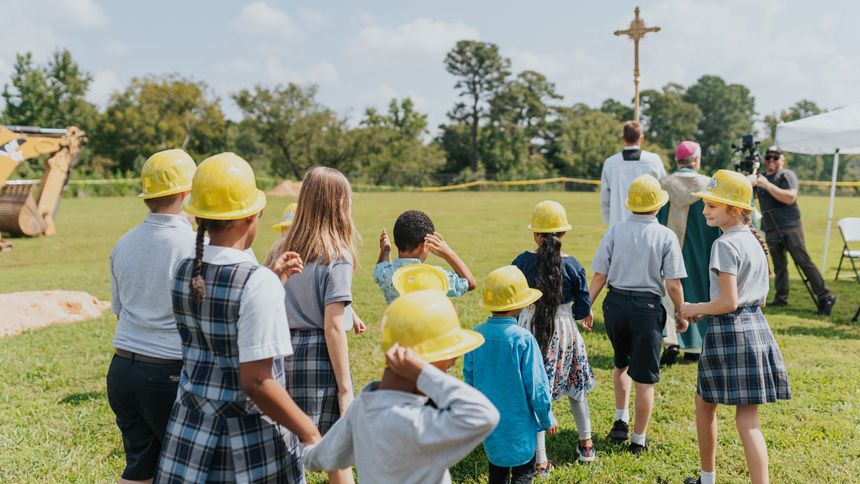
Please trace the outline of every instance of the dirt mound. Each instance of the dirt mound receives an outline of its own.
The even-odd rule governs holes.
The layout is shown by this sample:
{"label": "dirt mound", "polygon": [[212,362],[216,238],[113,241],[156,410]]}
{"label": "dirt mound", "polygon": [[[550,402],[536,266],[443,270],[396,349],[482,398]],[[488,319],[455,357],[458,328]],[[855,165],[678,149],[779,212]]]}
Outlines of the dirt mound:
{"label": "dirt mound", "polygon": [[289,180],[285,180],[276,187],[268,192],[267,191],[267,195],[277,197],[298,197],[302,184],[302,182],[293,182]]}
{"label": "dirt mound", "polygon": [[45,326],[56,323],[67,323],[101,316],[104,312],[110,308],[110,302],[100,300],[84,292],[56,290],[52,291],[21,292],[6,294],[0,294],[0,307],[4,308],[0,314],[0,337],[18,334],[26,330]]}

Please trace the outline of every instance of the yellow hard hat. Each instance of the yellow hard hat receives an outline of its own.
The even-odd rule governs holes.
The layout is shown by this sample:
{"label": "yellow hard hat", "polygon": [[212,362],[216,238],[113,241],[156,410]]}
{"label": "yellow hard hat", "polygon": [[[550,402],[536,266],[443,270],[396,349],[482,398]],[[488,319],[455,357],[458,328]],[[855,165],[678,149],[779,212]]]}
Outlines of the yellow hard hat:
{"label": "yellow hard hat", "polygon": [[373,361],[385,365],[385,353],[396,342],[417,352],[420,358],[430,363],[458,357],[481,346],[484,342],[484,336],[474,331],[462,329],[455,308],[447,296],[442,291],[430,289],[413,292],[400,297],[392,302],[384,312],[381,320],[382,342],[372,354]]}
{"label": "yellow hard hat", "polygon": [[502,267],[491,272],[484,281],[482,291],[482,297],[478,305],[483,309],[494,312],[504,312],[527,306],[543,296],[540,290],[529,288],[525,275],[516,266],[510,265]]}
{"label": "yellow hard hat", "polygon": [[528,227],[529,231],[541,233],[553,233],[569,231],[572,227],[568,223],[566,213],[562,205],[556,202],[547,200],[539,203],[534,207],[531,218],[531,223]]}
{"label": "yellow hard hat", "polygon": [[658,209],[668,202],[669,198],[668,192],[662,189],[659,181],[651,175],[647,174],[643,174],[636,178],[631,184],[628,190],[628,195],[625,207],[634,212],[649,212]]}
{"label": "yellow hard hat", "polygon": [[402,295],[421,290],[434,289],[447,293],[449,289],[448,278],[444,271],[438,267],[426,264],[411,264],[398,269],[393,273],[392,280],[395,289]]}
{"label": "yellow hard hat", "polygon": [[710,180],[707,186],[707,191],[694,193],[693,195],[704,199],[739,207],[743,209],[754,210],[751,204],[753,193],[752,186],[747,177],[740,173],[728,170],[719,170]]}
{"label": "yellow hard hat", "polygon": [[190,195],[183,201],[183,210],[193,216],[207,219],[222,220],[231,220],[243,218],[260,212],[266,206],[266,197],[262,190],[257,189],[252,168],[245,160],[230,151],[207,158],[199,165],[195,174]]}
{"label": "yellow hard hat", "polygon": [[280,232],[289,227],[293,224],[293,220],[295,216],[297,208],[297,203],[291,203],[286,207],[282,216],[283,221],[277,224],[272,226],[273,229]]}
{"label": "yellow hard hat", "polygon": [[192,181],[196,168],[194,160],[184,151],[180,149],[170,149],[153,154],[145,163],[141,171],[142,193],[137,196],[142,199],[147,199],[165,196],[190,190],[192,186]]}

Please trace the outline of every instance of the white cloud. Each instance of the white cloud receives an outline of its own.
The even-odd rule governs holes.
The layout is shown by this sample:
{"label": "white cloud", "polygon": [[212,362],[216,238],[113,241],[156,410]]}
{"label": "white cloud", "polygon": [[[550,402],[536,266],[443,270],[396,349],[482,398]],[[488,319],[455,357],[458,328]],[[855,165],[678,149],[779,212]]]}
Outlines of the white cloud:
{"label": "white cloud", "polygon": [[227,62],[216,63],[213,67],[214,70],[218,72],[232,74],[254,74],[259,72],[261,68],[261,64],[258,60],[243,58],[235,58]]}
{"label": "white cloud", "polygon": [[105,69],[97,71],[93,76],[93,81],[91,84],[86,96],[87,100],[97,105],[100,109],[104,109],[107,105],[111,96],[114,92],[122,90],[123,87],[114,71]]}
{"label": "white cloud", "polygon": [[122,56],[127,55],[129,51],[127,46],[123,43],[113,39],[106,42],[103,47],[103,51],[105,54],[117,56]]}
{"label": "white cloud", "polygon": [[[52,1],[32,2],[35,3],[41,3],[45,5],[45,10],[53,12],[56,17],[66,23],[70,23],[83,28],[94,28],[103,26],[109,23],[109,18],[101,8],[95,2],[95,0],[61,0],[59,1]],[[26,2],[31,7],[31,2]]]}
{"label": "white cloud", "polygon": [[370,25],[374,24],[374,19],[369,13],[364,11],[361,11],[351,16],[350,21],[351,23],[361,25]]}
{"label": "white cloud", "polygon": [[476,40],[480,38],[479,30],[459,22],[438,21],[424,16],[411,22],[394,27],[371,25],[362,29],[357,36],[348,41],[348,50],[354,59],[364,62],[389,62],[394,63],[408,61],[430,62],[441,65],[445,54],[460,40]]}
{"label": "white cloud", "polygon": [[251,35],[277,35],[284,39],[296,39],[302,37],[302,33],[295,25],[291,18],[283,11],[273,7],[263,1],[256,1],[243,7],[238,17],[228,25],[234,31]]}
{"label": "white cloud", "polygon": [[304,24],[311,26],[320,26],[326,24],[327,20],[325,15],[321,12],[305,8],[299,9],[299,16]]}
{"label": "white cloud", "polygon": [[305,84],[309,83],[316,84],[323,86],[333,85],[337,83],[339,77],[338,72],[334,65],[328,62],[322,62],[312,66],[304,70],[299,71],[285,67],[279,59],[269,58],[263,62],[264,69],[269,80],[276,83],[288,83]]}
{"label": "white cloud", "polygon": [[551,80],[551,78],[567,70],[567,66],[561,61],[551,54],[542,54],[536,53],[528,49],[521,49],[515,48],[510,50],[510,56],[512,63],[513,72],[517,73],[521,71],[530,70],[536,71],[546,76]]}

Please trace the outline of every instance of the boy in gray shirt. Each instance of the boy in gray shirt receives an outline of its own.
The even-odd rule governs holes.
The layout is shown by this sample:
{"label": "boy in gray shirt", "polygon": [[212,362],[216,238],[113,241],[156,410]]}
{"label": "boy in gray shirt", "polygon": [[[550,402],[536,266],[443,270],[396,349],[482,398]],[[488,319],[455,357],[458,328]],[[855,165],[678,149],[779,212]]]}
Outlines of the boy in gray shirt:
{"label": "boy in gray shirt", "polygon": [[196,232],[181,211],[181,203],[190,190],[196,165],[189,155],[180,149],[157,152],[146,161],[141,173],[143,192],[139,196],[150,210],[144,221],[125,234],[115,246],[110,255],[112,310],[118,320],[114,343],[115,352],[107,376],[108,399],[122,434],[126,457],[126,466],[120,482],[148,481],[153,479],[166,428],[176,395],[182,363],[181,339],[176,328],[170,293],[171,281],[180,262],[194,254]]}
{"label": "boy in gray shirt", "polygon": [[[615,423],[608,437],[625,442],[628,438],[629,412],[629,399],[632,383],[636,385],[634,431],[631,437],[630,451],[637,455],[649,447],[646,432],[654,400],[654,385],[659,379],[659,360],[666,314],[660,299],[668,292],[677,308],[683,301],[683,291],[679,279],[687,277],[678,240],[672,231],[657,222],[656,213],[668,200],[668,193],[662,189],[658,180],[647,173],[635,179],[630,186],[626,206],[634,213],[629,219],[611,226],[605,234],[595,255],[591,268],[595,272],[589,290],[593,302],[606,284],[610,291],[603,302],[605,328],[614,349],[614,385],[616,409]],[[687,321],[678,317],[676,329],[680,334],[687,330]],[[593,314],[585,320],[590,326]]]}

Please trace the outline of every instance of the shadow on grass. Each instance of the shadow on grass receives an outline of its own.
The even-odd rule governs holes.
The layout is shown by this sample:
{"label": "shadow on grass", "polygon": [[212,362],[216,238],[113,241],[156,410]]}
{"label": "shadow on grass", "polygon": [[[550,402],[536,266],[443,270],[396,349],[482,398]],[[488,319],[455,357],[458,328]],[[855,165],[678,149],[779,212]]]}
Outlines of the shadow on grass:
{"label": "shadow on grass", "polygon": [[82,404],[91,400],[94,400],[106,398],[105,392],[87,392],[85,393],[75,393],[68,395],[60,400],[59,403],[63,404],[74,405],[74,406]]}
{"label": "shadow on grass", "polygon": [[772,329],[773,333],[785,335],[795,335],[810,336],[831,339],[854,340],[860,340],[860,329],[854,326],[835,325],[828,327],[811,327],[795,324],[796,325],[783,326],[776,329]]}

